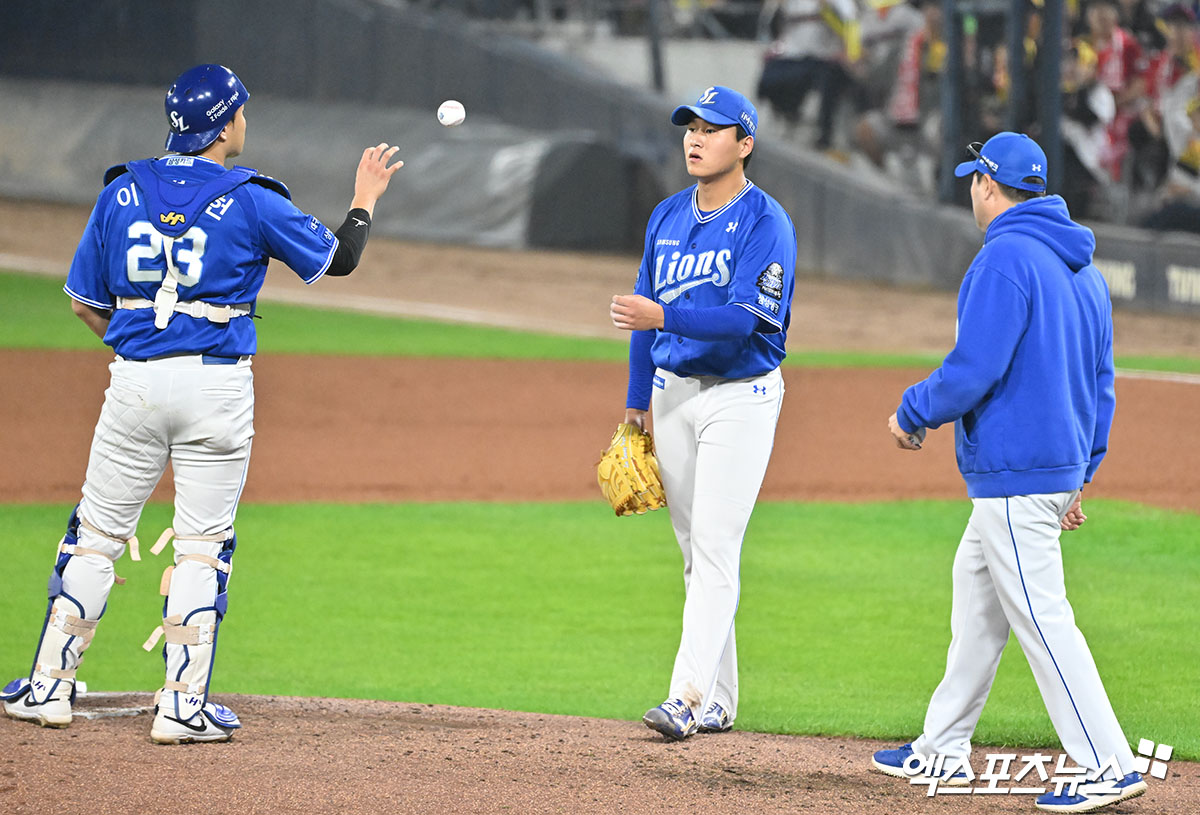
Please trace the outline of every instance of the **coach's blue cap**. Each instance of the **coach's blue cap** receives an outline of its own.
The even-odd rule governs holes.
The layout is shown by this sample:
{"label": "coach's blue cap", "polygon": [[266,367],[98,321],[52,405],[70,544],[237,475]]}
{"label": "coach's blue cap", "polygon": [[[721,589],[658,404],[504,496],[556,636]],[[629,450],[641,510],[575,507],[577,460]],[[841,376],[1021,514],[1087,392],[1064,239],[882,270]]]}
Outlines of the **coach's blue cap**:
{"label": "coach's blue cap", "polygon": [[[1038,144],[1026,135],[1013,132],[1001,132],[982,144],[975,142],[969,145],[967,149],[974,156],[973,160],[958,164],[955,170],[956,177],[963,177],[977,171],[989,175],[996,181],[1013,188],[1044,193],[1046,186],[1046,170],[1047,162],[1045,154]],[[1034,177],[1039,182],[1027,182],[1023,179]]]}
{"label": "coach's blue cap", "polygon": [[676,108],[671,115],[671,122],[676,125],[687,125],[695,116],[714,125],[741,125],[748,135],[755,136],[758,124],[757,111],[747,98],[733,89],[723,86],[713,86],[704,91],[694,105],[683,105]]}

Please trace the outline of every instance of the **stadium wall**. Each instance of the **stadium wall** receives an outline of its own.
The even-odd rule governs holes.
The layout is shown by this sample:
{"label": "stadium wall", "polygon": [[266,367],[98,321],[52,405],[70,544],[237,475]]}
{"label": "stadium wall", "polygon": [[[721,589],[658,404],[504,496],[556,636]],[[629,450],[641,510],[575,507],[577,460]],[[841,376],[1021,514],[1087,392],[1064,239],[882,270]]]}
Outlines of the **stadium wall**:
{"label": "stadium wall", "polygon": [[[398,237],[510,247],[542,246],[636,252],[648,210],[658,198],[689,183],[679,159],[679,134],[665,114],[676,101],[618,84],[582,64],[460,16],[430,14],[395,0],[186,0],[149,5],[131,0],[61,0],[53,4],[18,4],[0,29],[0,194],[90,203],[105,165],[161,151],[163,89],[182,68],[201,61],[223,62],[236,70],[253,93],[250,146],[244,163],[288,181],[301,205],[336,223],[349,199],[352,163],[363,146],[381,139],[400,143],[407,166],[378,231]],[[800,248],[798,267],[814,275],[953,289],[980,243],[970,213],[900,192],[817,156],[800,155],[762,140],[749,173],[786,206],[796,223]],[[1153,310],[1200,314],[1200,238],[1095,224],[1098,264],[1109,280],[1115,302]],[[445,132],[433,120],[433,110],[447,97],[466,103],[469,126]],[[700,84],[721,84],[715,75]]]}

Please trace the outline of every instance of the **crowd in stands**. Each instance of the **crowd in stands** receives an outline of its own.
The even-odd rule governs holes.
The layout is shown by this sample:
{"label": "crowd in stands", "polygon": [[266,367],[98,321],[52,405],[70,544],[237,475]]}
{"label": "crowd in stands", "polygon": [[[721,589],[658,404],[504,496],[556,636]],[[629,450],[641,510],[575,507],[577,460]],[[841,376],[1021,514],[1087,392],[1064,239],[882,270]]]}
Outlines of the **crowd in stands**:
{"label": "crowd in stands", "polygon": [[[948,67],[947,26],[962,26],[964,107],[959,131],[980,142],[1003,129],[1017,129],[1039,138],[1044,131],[1037,117],[1043,72],[1046,0],[1022,0],[1024,99],[1009,105],[1014,72],[1009,69],[1007,17],[1015,4],[1001,0],[962,0],[953,19],[945,19],[943,0],[659,0],[665,13],[664,36],[757,39],[766,43],[757,88],[750,88],[766,121],[792,142],[891,176],[904,187],[935,194],[942,155],[942,77]],[[1163,229],[1200,230],[1200,0],[1065,0],[1060,78],[1061,104],[1059,127],[1065,156],[1058,186],[1075,216]],[[523,16],[609,18],[616,34],[644,35],[650,0],[422,0],[438,6],[462,5],[471,16],[502,17]]]}
{"label": "crowd in stands", "polygon": [[[764,0],[760,21],[771,36],[757,90],[758,100],[786,127],[799,124],[806,110],[817,109],[816,121],[806,128],[793,127],[795,136],[841,157],[858,156],[910,185],[935,190],[941,147],[941,76],[947,69],[946,25],[962,25],[965,96],[963,131],[980,142],[1004,128],[1011,80],[1004,15],[961,15],[946,21],[941,0]],[[1061,191],[1076,216],[1118,221],[1152,228],[1200,231],[1200,34],[1196,2],[1141,0],[1066,0],[1061,71],[1061,132],[1065,158]],[[1042,0],[1026,0],[1023,24],[1027,95],[1015,127],[1037,138],[1042,127],[1037,120],[1038,68],[1042,52],[1045,9]],[[821,102],[804,104],[814,92]]]}

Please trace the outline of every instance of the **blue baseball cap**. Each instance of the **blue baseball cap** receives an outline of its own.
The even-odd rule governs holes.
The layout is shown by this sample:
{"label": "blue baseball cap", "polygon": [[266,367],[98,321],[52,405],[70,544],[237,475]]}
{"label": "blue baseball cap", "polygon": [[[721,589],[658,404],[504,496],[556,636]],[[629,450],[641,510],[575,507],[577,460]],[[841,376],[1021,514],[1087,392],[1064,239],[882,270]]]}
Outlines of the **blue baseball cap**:
{"label": "blue baseball cap", "polygon": [[[976,171],[990,176],[996,181],[1013,188],[1043,193],[1046,188],[1046,156],[1041,147],[1027,135],[1013,132],[1001,132],[982,144],[975,142],[969,145],[967,149],[975,158],[957,165],[955,172],[956,177],[964,177]],[[1040,178],[1040,183],[1023,181],[1030,177]]]}
{"label": "blue baseball cap", "polygon": [[758,124],[757,111],[747,98],[733,89],[723,86],[713,86],[704,91],[694,105],[681,105],[674,110],[671,116],[671,122],[676,125],[687,125],[695,116],[714,125],[741,125],[748,135],[755,136]]}

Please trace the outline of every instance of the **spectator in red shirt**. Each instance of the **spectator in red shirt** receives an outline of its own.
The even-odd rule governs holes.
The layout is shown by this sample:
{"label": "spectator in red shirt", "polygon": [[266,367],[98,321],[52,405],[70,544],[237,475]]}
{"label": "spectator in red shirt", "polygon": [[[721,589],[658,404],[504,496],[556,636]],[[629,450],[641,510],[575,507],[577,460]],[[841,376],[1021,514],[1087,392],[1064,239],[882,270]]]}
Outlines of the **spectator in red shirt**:
{"label": "spectator in red shirt", "polygon": [[1119,25],[1119,8],[1117,0],[1090,0],[1085,11],[1087,30],[1084,38],[1097,55],[1098,79],[1111,90],[1117,103],[1117,113],[1110,127],[1110,152],[1103,163],[1113,180],[1120,180],[1122,164],[1128,151],[1128,126],[1139,115],[1145,87],[1144,73],[1145,63],[1142,49],[1135,37]]}
{"label": "spectator in red shirt", "polygon": [[1200,43],[1197,39],[1197,17],[1190,7],[1180,2],[1164,8],[1159,18],[1166,46],[1151,58],[1143,76],[1146,102],[1137,120],[1130,124],[1129,137],[1135,156],[1133,181],[1136,187],[1151,189],[1158,187],[1171,164],[1185,149],[1191,133],[1191,126],[1186,109],[1189,101],[1200,91]]}

